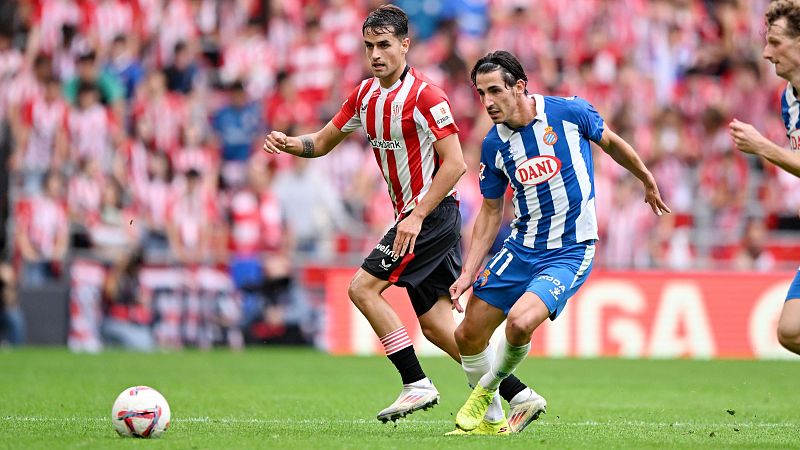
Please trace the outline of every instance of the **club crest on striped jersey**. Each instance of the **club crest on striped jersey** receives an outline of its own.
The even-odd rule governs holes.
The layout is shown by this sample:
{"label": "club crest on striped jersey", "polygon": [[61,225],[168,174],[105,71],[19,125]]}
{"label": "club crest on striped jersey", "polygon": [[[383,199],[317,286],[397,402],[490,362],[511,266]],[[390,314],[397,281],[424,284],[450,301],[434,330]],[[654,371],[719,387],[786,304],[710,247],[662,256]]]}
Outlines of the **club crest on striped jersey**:
{"label": "club crest on striped jersey", "polygon": [[443,128],[446,126],[455,123],[448,103],[444,101],[434,106],[429,110],[434,119],[436,124],[438,128]]}
{"label": "club crest on striped jersey", "polygon": [[403,102],[393,102],[391,106],[391,120],[394,121],[400,120],[402,116]]}
{"label": "club crest on striped jersey", "polygon": [[549,126],[545,128],[545,132],[542,139],[545,144],[552,146],[558,141],[558,136],[555,132],[552,127]]}
{"label": "club crest on striped jersey", "polygon": [[520,164],[515,173],[517,180],[524,185],[529,186],[537,185],[548,181],[554,177],[561,169],[561,161],[556,157],[548,155],[542,155],[531,158]]}

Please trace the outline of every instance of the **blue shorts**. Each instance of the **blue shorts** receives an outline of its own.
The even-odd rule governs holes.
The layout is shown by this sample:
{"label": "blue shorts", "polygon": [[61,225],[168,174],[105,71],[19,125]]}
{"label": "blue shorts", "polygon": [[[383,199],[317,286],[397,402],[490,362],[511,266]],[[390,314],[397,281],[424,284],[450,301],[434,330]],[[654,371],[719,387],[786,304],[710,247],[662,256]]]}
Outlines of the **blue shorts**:
{"label": "blue shorts", "polygon": [[587,278],[592,269],[595,250],[594,240],[555,249],[530,249],[512,241],[507,241],[502,248],[487,264],[484,270],[473,285],[474,293],[480,299],[500,309],[507,315],[512,307],[525,292],[531,292],[537,295],[545,304],[550,312],[550,319],[554,320],[563,310],[568,299],[574,295]]}
{"label": "blue shorts", "polygon": [[800,299],[800,269],[798,269],[798,272],[793,280],[791,284],[785,300]]}

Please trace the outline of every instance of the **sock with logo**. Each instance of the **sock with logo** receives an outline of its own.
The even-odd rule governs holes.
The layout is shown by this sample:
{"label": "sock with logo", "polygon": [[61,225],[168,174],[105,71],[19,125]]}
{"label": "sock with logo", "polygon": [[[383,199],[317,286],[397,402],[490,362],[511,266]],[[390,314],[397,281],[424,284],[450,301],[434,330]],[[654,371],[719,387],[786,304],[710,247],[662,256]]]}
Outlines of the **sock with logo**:
{"label": "sock with logo", "polygon": [[403,384],[410,384],[426,378],[414,350],[413,346],[405,328],[401,327],[380,338],[380,340],[383,345],[387,356],[397,369],[401,376]]}
{"label": "sock with logo", "polygon": [[[461,355],[462,366],[465,372],[470,387],[474,388],[484,374],[491,373],[491,361],[494,356],[491,344],[482,352],[475,355]],[[495,395],[493,400],[487,410],[485,417],[488,421],[496,422],[504,417],[504,413],[499,396]]]}
{"label": "sock with logo", "polygon": [[530,342],[522,346],[513,346],[504,340],[504,344],[497,356],[490,372],[482,376],[479,383],[488,390],[494,390],[498,388],[502,380],[508,377],[525,358],[530,350]]}

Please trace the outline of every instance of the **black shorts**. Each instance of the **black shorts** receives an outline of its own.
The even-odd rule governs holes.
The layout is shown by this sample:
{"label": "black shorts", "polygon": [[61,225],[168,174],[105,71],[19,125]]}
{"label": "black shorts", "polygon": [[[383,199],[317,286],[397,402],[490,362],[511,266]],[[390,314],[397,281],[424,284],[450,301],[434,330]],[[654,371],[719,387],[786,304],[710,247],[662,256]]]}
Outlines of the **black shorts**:
{"label": "black shorts", "polygon": [[462,262],[460,243],[461,218],[457,201],[451,197],[446,197],[424,220],[416,240],[413,254],[407,254],[402,258],[395,257],[392,249],[397,229],[396,225],[389,230],[380,242],[366,258],[361,266],[364,270],[377,278],[391,282],[398,286],[406,288],[416,315],[420,316],[430,310],[441,295],[449,296],[449,288],[460,274]]}

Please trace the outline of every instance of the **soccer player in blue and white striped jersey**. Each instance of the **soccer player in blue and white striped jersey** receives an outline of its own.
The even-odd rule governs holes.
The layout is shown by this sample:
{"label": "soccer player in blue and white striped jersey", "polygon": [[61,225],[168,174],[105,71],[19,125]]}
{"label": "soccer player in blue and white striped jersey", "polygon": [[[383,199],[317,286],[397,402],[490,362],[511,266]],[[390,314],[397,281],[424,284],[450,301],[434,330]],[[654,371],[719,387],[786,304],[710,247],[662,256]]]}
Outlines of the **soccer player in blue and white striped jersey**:
{"label": "soccer player in blue and white striped jersey", "polygon": [[[499,403],[495,395],[499,382],[512,373],[529,352],[532,332],[549,317],[553,321],[562,311],[567,301],[585,281],[592,268],[597,232],[592,156],[590,142],[594,142],[644,184],[645,200],[657,215],[670,211],[661,198],[654,178],[630,145],[606,127],[602,118],[587,101],[577,97],[555,97],[527,94],[527,77],[517,59],[507,51],[496,51],[480,59],[473,68],[471,77],[485,109],[495,124],[483,141],[480,171],[480,186],[484,199],[475,224],[470,251],[460,277],[450,288],[454,303],[472,283],[474,290],[466,309],[465,318],[455,332],[468,382],[474,387],[473,393],[457,415],[455,434],[502,434],[506,419],[492,421],[492,411]],[[482,262],[498,232],[503,213],[503,197],[509,184],[512,188],[515,217],[510,236],[476,279]],[[496,328],[506,319],[505,340],[493,362],[489,339]],[[509,422],[533,419],[511,415]]]}
{"label": "soccer player in blue and white striped jersey", "polygon": [[[772,142],[762,135],[750,124],[734,119],[730,124],[730,132],[733,140],[739,150],[745,153],[761,156],[791,174],[800,177],[800,104],[797,88],[800,84],[800,5],[796,1],[778,0],[770,3],[766,15],[767,33],[763,57],[773,63],[778,76],[788,81],[782,100],[782,114],[789,141],[791,152]],[[787,349],[800,355],[800,271],[798,271],[788,291],[778,323],[777,334],[779,342]]]}

